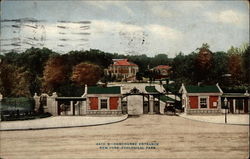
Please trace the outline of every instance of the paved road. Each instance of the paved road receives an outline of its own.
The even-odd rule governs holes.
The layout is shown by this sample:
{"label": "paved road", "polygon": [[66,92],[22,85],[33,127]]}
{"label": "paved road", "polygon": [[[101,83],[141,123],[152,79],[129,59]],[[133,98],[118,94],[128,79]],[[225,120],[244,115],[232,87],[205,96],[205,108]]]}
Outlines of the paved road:
{"label": "paved road", "polygon": [[[249,145],[248,140],[248,126],[214,124],[189,120],[176,116],[150,115],[144,115],[137,118],[129,118],[122,122],[108,125],[89,127],[61,129],[38,130],[30,131],[19,131],[1,132],[1,141],[0,156],[3,158],[54,158],[226,158],[238,159],[243,158],[248,158]],[[100,144],[115,143],[115,144],[122,143],[124,144],[133,143],[137,144],[142,143],[153,143],[159,145],[149,147],[156,149],[145,149],[149,146],[142,146],[144,149],[115,149],[115,147],[121,148],[123,146],[100,146]],[[102,149],[106,147],[113,149]]]}

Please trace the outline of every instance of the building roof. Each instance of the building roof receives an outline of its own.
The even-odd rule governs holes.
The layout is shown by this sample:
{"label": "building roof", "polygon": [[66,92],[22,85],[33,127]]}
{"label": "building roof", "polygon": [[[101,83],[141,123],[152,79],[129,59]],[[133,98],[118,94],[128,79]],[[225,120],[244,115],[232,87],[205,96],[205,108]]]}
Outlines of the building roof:
{"label": "building roof", "polygon": [[238,98],[245,97],[249,97],[249,94],[245,93],[223,93],[222,97],[230,97],[235,98],[240,97]]}
{"label": "building roof", "polygon": [[159,65],[155,67],[153,68],[155,69],[170,69],[171,67],[167,65]]}
{"label": "building roof", "polygon": [[174,84],[163,84],[164,89],[168,92],[170,92],[176,94],[178,93],[179,89],[176,88]]}
{"label": "building roof", "polygon": [[187,92],[190,93],[220,93],[220,92],[219,88],[215,85],[211,85],[207,86],[209,85],[200,86],[188,85],[189,86],[185,86]]}
{"label": "building roof", "polygon": [[[152,93],[161,93],[157,90],[156,90],[155,86],[146,86],[145,89],[147,92]],[[160,95],[160,97],[155,97],[157,98],[164,102],[171,101],[175,101],[175,100],[169,97],[164,95]]]}
{"label": "building roof", "polygon": [[128,59],[113,59],[113,63],[114,61],[113,65],[116,66],[137,66],[137,65],[133,63],[128,61]]}
{"label": "building roof", "polygon": [[120,86],[104,87],[100,87],[94,86],[96,87],[88,87],[87,90],[87,94],[121,94],[121,91]]}
{"label": "building roof", "polygon": [[147,92],[152,93],[159,93],[158,90],[156,90],[155,86],[146,86],[145,89]]}
{"label": "building roof", "polygon": [[161,95],[160,98],[161,101],[165,102],[169,101],[173,101],[174,103],[175,100],[167,96],[163,95]]}

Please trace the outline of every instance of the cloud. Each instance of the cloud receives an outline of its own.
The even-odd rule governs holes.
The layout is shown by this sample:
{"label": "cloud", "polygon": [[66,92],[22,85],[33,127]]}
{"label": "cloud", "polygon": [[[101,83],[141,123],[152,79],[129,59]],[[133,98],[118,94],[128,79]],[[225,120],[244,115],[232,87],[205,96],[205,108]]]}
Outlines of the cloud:
{"label": "cloud", "polygon": [[118,32],[122,31],[127,32],[132,32],[141,31],[144,29],[141,27],[136,25],[123,23],[122,22],[118,22],[103,20],[93,20],[91,26],[91,30],[93,33],[97,33],[114,32]]}
{"label": "cloud", "polygon": [[172,15],[172,13],[165,8],[161,7],[163,6],[157,5],[153,5],[155,6],[151,7],[151,12],[156,16],[167,18],[165,17],[171,17]]}
{"label": "cloud", "polygon": [[150,32],[155,36],[157,36],[165,39],[174,40],[181,39],[182,37],[182,33],[179,31],[175,29],[165,26],[156,24],[154,24],[146,26],[146,29]]}
{"label": "cloud", "polygon": [[115,7],[119,8],[119,9],[124,11],[131,16],[132,15],[134,15],[134,12],[127,6],[127,2],[115,1],[87,1],[83,3],[86,3],[93,6],[105,11],[109,10],[110,8]]}
{"label": "cloud", "polygon": [[214,13],[209,12],[205,13],[205,15],[210,21],[218,23],[231,24],[233,24],[237,26],[241,26],[248,23],[249,20],[247,16],[239,12],[231,10],[225,10],[220,12]]}

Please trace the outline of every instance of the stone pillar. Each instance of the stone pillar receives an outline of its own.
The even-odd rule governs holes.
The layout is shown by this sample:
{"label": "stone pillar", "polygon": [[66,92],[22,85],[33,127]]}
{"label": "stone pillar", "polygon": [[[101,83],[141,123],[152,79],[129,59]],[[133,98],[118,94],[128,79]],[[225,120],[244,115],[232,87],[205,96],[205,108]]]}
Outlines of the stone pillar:
{"label": "stone pillar", "polygon": [[56,98],[57,96],[56,92],[55,92],[51,95],[53,96],[48,97],[48,112],[52,114],[53,116],[57,116],[58,115],[58,111]]}
{"label": "stone pillar", "polygon": [[73,115],[73,101],[70,101],[70,114],[68,115]]}
{"label": "stone pillar", "polygon": [[35,110],[33,110],[37,112],[39,108],[40,104],[40,100],[38,99],[40,99],[39,95],[38,97],[36,92],[33,97],[35,101]]}
{"label": "stone pillar", "polygon": [[85,115],[87,114],[87,101],[84,101],[81,103],[82,111],[83,109],[82,114]]}
{"label": "stone pillar", "polygon": [[149,114],[154,114],[153,111],[154,101],[153,97],[150,97],[149,100]]}

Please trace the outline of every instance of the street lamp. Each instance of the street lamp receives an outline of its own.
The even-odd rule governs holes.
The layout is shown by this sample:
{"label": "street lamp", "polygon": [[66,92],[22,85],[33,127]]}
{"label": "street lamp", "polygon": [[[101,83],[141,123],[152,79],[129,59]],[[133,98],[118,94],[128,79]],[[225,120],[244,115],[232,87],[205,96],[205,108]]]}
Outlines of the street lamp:
{"label": "street lamp", "polygon": [[227,123],[227,112],[228,106],[227,108],[228,104],[228,101],[226,97],[225,96],[224,102],[225,116],[225,123]]}

